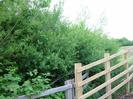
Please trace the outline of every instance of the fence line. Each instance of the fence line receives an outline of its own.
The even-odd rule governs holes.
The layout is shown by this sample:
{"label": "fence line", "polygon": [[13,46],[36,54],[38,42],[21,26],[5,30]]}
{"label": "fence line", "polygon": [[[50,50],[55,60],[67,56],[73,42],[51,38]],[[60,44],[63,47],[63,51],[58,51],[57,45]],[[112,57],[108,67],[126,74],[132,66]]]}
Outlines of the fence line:
{"label": "fence line", "polygon": [[[82,65],[81,63],[76,63],[75,66],[75,82],[76,86],[75,84],[76,90],[75,88],[76,92],[76,99],[87,99],[85,98],[89,97],[99,91],[104,88],[106,88],[106,93],[98,99],[103,99],[107,98],[108,99],[112,99],[112,94],[124,85],[127,84],[127,88],[126,89],[128,93],[130,90],[130,83],[129,83],[133,76],[133,72],[130,76],[129,73],[132,70],[133,66],[131,67],[128,66],[128,51],[126,50],[127,51],[122,51],[112,55],[108,54],[110,53],[105,53],[104,58],[101,59],[95,62],[93,62],[87,65],[83,66]],[[82,78],[82,72],[87,70],[93,67],[95,67],[100,64],[104,64],[105,66],[105,70],[90,77],[84,80],[80,79]],[[105,74],[105,82],[102,84],[93,89],[88,92],[84,94],[83,93],[83,88],[82,86],[89,83],[90,82],[102,76],[104,76]],[[117,75],[115,77],[111,78],[111,72],[116,69],[124,65],[125,66],[125,70]],[[119,56],[124,56],[124,60],[121,62],[113,66],[111,66],[110,61],[115,58]],[[125,76],[126,74],[125,80],[121,83],[112,89],[111,86],[112,83],[122,77]]]}
{"label": "fence line", "polygon": [[72,84],[68,84],[66,85],[55,88],[50,89],[43,92],[43,90],[40,94],[36,95],[26,95],[20,96],[16,99],[35,99],[41,97],[47,96],[51,94],[53,94],[57,92],[60,92],[71,89],[72,87],[73,89]]}
{"label": "fence line", "polygon": [[[103,99],[107,98],[108,99],[112,99],[112,94],[124,85],[127,84],[127,92],[131,91],[130,90],[129,82],[133,77],[133,72],[130,76],[129,73],[129,72],[133,71],[133,66],[128,67],[128,60],[127,55],[128,51],[124,51],[111,55],[108,53],[105,54],[103,59],[101,59],[95,62],[93,62],[87,65],[83,66],[82,65],[81,63],[76,63],[75,66],[75,79],[72,79],[65,81],[65,85],[63,86],[58,87],[46,90],[41,92],[42,93],[36,94],[26,95],[18,96],[17,99],[36,99],[41,97],[45,97],[52,94],[59,92],[65,92],[65,95],[66,99],[84,99],[94,94],[100,90],[104,88],[106,88],[106,92],[103,96],[99,97],[99,99]],[[100,78],[98,77],[104,76],[105,74],[105,78],[106,78],[104,83],[93,89],[87,93],[85,94],[83,94],[83,89],[85,89],[86,88],[88,83],[94,80]],[[83,75],[82,76],[83,71],[84,71],[93,67],[95,67],[100,64],[104,64],[104,66],[105,70],[101,71],[101,72],[94,75],[88,78],[89,74],[88,72]],[[111,71],[112,71],[122,66],[123,65],[125,65],[125,70],[117,75],[115,77],[111,78]],[[119,56],[124,56],[124,60],[121,62],[113,66],[110,65],[110,60],[111,60]],[[126,79],[121,83],[112,89],[111,86],[112,83],[125,75],[126,75]]]}

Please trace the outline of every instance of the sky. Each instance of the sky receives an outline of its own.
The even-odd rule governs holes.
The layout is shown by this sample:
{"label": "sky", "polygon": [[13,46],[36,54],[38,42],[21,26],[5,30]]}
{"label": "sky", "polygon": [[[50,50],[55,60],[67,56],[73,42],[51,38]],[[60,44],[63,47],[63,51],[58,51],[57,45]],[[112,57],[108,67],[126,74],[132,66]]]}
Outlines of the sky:
{"label": "sky", "polygon": [[[125,37],[131,40],[133,40],[133,0],[64,0],[63,13],[63,17],[70,21],[74,23],[78,22],[80,20],[85,19],[86,22],[88,27],[93,27],[98,26],[102,24],[103,24],[103,29],[106,34],[114,38],[120,38]],[[54,0],[55,3],[58,0]]]}

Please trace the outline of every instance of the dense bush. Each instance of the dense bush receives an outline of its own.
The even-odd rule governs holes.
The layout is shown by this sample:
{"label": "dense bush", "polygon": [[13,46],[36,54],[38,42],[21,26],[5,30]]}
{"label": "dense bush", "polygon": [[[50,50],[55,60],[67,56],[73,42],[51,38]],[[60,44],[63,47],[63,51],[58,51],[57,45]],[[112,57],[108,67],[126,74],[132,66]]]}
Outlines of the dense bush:
{"label": "dense bush", "polygon": [[133,46],[133,41],[127,39],[127,38],[124,37],[120,39],[115,40],[119,43],[120,43],[121,46]]}
{"label": "dense bush", "polygon": [[[61,85],[64,80],[73,77],[74,63],[79,62],[84,63],[82,64],[87,64],[100,58],[101,58],[106,51],[113,53],[118,49],[118,44],[113,40],[104,35],[100,29],[92,30],[88,29],[82,22],[77,25],[73,25],[64,21],[60,21],[61,15],[61,7],[57,6],[53,11],[49,11],[49,5],[50,1],[45,1],[43,2],[40,0],[33,2],[27,2],[27,0],[20,1],[16,0],[0,0],[0,14],[1,12],[0,21],[0,54],[1,52],[0,61],[0,97],[13,97],[19,95],[33,93],[37,93],[42,90],[47,89],[53,86]],[[59,79],[56,84],[51,84],[55,79]],[[90,72],[96,72],[102,69],[98,68]],[[55,97],[63,96],[59,94],[59,96],[52,96]]]}

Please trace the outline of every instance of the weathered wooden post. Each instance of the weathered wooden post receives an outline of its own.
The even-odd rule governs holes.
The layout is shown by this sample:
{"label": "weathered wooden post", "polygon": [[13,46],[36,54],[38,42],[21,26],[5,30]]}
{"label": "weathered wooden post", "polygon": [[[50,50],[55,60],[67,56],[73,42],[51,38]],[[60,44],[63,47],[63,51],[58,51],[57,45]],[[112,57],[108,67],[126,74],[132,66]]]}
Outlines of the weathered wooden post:
{"label": "weathered wooden post", "polygon": [[[130,91],[130,81],[128,81],[126,89],[126,90],[127,95]],[[127,51],[124,55],[124,60],[128,60],[128,49]],[[128,70],[129,66],[128,65],[128,61],[125,65],[125,69]],[[126,79],[129,80],[129,70],[128,73],[126,75]]]}
{"label": "weathered wooden post", "polygon": [[82,66],[82,64],[80,63],[76,63],[75,66],[75,87],[76,99],[79,99],[80,95],[81,97],[83,93],[82,88],[82,86],[79,86],[79,82],[83,81],[82,80],[82,72],[78,72]]}
{"label": "weathered wooden post", "polygon": [[[105,53],[104,56],[107,60],[105,63],[105,70],[108,72],[105,76],[105,78],[106,82],[110,80],[111,79],[110,66],[110,59],[109,61],[110,54],[109,53]],[[106,93],[110,92],[111,90],[111,84],[110,84],[106,86]],[[112,95],[111,95],[106,98],[108,99],[112,99]]]}
{"label": "weathered wooden post", "polygon": [[65,81],[65,85],[70,84],[72,85],[72,88],[65,91],[65,93],[66,99],[74,99],[74,88],[73,83],[74,85],[74,80],[73,79]]}

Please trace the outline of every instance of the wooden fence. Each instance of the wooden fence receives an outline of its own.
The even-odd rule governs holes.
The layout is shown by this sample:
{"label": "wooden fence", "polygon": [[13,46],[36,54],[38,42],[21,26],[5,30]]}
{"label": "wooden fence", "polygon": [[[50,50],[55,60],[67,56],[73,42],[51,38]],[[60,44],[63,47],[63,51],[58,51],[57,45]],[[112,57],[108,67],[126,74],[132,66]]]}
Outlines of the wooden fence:
{"label": "wooden fence", "polygon": [[[97,99],[103,99],[107,98],[108,99],[112,99],[112,94],[118,90],[119,89],[126,84],[127,84],[126,88],[127,94],[130,90],[130,83],[129,83],[130,81],[133,77],[133,72],[130,76],[130,72],[132,71],[133,66],[129,67],[128,64],[128,51],[126,50],[127,51],[122,51],[118,53],[111,55],[109,53],[105,53],[104,58],[101,59],[97,61],[84,66],[83,67],[81,63],[76,63],[75,66],[75,85],[76,99],[85,99],[91,96],[99,91],[104,88],[106,88],[106,93],[102,96]],[[104,68],[106,68],[101,72],[96,74],[84,80],[82,79],[82,75],[83,71],[85,71],[97,66],[101,64],[104,64]],[[89,84],[92,81],[97,79],[103,76],[105,76],[105,82],[102,84],[91,90],[84,94],[83,93],[83,87],[85,84]],[[125,66],[125,70],[120,73],[114,77],[111,77],[111,72],[116,69],[117,69],[122,66]],[[111,60],[116,58],[120,56],[124,56],[124,60],[119,63],[113,66],[111,66]],[[124,81],[119,84],[113,88],[112,87],[112,83],[122,77],[124,76],[125,77]]]}
{"label": "wooden fence", "polygon": [[[67,98],[65,99],[69,99],[69,98],[70,97],[72,97],[73,93],[72,91],[73,87],[73,84],[69,82],[71,82],[71,80],[67,80],[69,81],[66,81],[66,85],[54,88],[43,91],[41,93],[37,94],[26,95],[18,96],[17,99],[35,99],[43,97],[47,97],[49,95],[59,92],[65,91],[66,96]],[[71,98],[70,99],[71,99],[73,98]]]}
{"label": "wooden fence", "polygon": [[[34,94],[26,95],[18,96],[17,99],[35,99],[43,97],[46,97],[52,94],[54,94],[60,92],[65,92],[65,99],[74,99],[75,95],[75,91],[74,87],[75,89],[74,83],[74,79],[70,79],[70,80],[65,81],[65,85],[59,87],[53,88],[43,91],[38,94]],[[82,77],[82,79],[86,79],[87,78],[89,74],[87,73],[85,73]],[[83,87],[86,88],[86,85]]]}
{"label": "wooden fence", "polygon": [[[65,81],[65,85],[63,86],[58,87],[50,89],[43,91],[38,94],[25,95],[19,96],[18,95],[17,99],[36,99],[42,97],[46,97],[52,94],[60,92],[65,92],[65,99],[84,99],[92,95],[100,90],[105,87],[106,87],[106,94],[105,94],[98,99],[103,99],[108,98],[106,99],[111,99],[112,97],[111,95],[121,87],[127,83],[127,91],[128,93],[130,88],[129,83],[130,80],[133,76],[133,72],[130,76],[129,73],[131,71],[133,71],[133,66],[128,67],[128,61],[127,57],[128,51],[123,51],[116,54],[110,56],[109,53],[106,53],[104,56],[104,58],[97,61],[84,66],[80,63],[75,64],[75,79],[76,80],[72,79]],[[104,83],[88,92],[89,93],[83,94],[83,89],[85,89],[86,88],[88,83],[102,76],[105,75],[106,80],[105,83]],[[95,67],[100,64],[101,64],[104,63],[105,65],[105,70],[101,72],[96,74],[93,76],[89,77],[89,73],[88,72],[82,75],[82,72],[93,67]],[[111,71],[112,71],[122,66],[123,65],[125,65],[125,71],[124,71],[116,76],[112,78],[111,77]],[[115,81],[126,74],[126,79],[121,83],[119,85],[112,89],[111,87],[111,83]],[[124,56],[124,60],[116,65],[115,66],[111,66],[110,61],[111,60],[119,56]]]}

